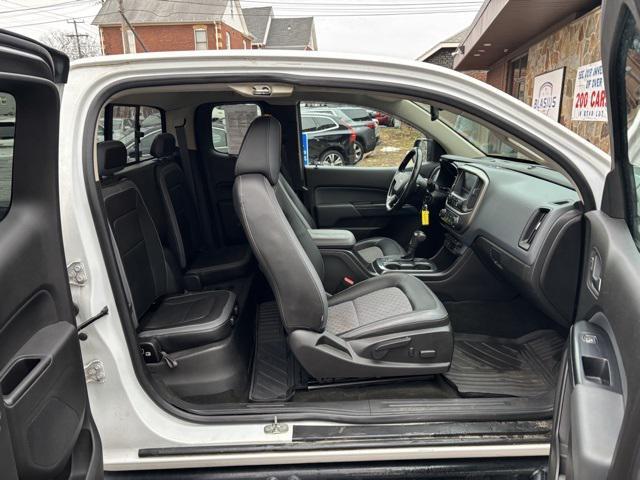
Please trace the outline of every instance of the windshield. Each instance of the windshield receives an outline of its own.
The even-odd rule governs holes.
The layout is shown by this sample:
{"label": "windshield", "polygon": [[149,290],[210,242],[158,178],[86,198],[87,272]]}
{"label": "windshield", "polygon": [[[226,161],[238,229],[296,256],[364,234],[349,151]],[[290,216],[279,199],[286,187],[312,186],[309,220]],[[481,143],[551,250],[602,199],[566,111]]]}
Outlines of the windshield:
{"label": "windshield", "polygon": [[[528,153],[505,135],[496,130],[490,128],[463,114],[455,113],[445,110],[439,110],[439,120],[457,133],[488,157],[504,158],[512,160],[531,162],[535,161],[532,155]],[[431,107],[425,104],[421,104],[422,108],[430,111]]]}

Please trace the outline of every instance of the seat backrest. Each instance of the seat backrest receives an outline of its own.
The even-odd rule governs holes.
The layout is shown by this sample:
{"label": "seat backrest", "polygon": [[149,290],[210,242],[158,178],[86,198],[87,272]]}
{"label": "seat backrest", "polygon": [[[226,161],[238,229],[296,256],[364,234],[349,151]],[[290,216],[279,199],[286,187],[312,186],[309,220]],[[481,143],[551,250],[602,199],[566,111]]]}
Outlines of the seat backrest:
{"label": "seat backrest", "polygon": [[102,193],[107,216],[122,262],[137,317],[141,318],[159,297],[168,293],[170,279],[160,239],[150,214],[136,185],[130,180],[117,178],[113,175],[126,165],[127,154],[125,146],[119,141],[106,141],[98,144],[97,151],[102,181]]}
{"label": "seat backrest", "polygon": [[327,315],[327,298],[322,282],[324,266],[320,252],[313,242],[306,228],[283,197],[285,191],[278,185],[280,175],[281,126],[274,117],[262,116],[253,121],[246,134],[240,150],[236,166],[236,178],[234,184],[234,205],[254,253],[274,293],[285,329],[289,332],[298,329],[324,331]]}
{"label": "seat backrest", "polygon": [[313,218],[290,185],[285,176],[281,174],[278,184],[282,190],[284,195],[283,200],[289,203],[292,210],[306,226],[307,229],[316,229],[316,224]]}
{"label": "seat backrest", "polygon": [[[202,247],[203,240],[195,202],[190,191],[184,171],[176,162],[170,159],[165,159],[156,169],[156,176],[168,222],[167,240],[182,269],[186,268],[198,254]],[[176,148],[175,139],[171,134],[161,134],[155,138],[151,148],[152,155],[162,158],[173,157]]]}

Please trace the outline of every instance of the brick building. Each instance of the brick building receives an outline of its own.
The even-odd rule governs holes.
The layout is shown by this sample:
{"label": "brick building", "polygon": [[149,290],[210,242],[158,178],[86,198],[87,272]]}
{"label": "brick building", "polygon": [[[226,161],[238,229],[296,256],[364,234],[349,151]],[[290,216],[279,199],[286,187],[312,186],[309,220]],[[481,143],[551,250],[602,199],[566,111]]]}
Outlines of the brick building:
{"label": "brick building", "polygon": [[518,98],[574,131],[605,151],[609,150],[608,126],[606,120],[606,98],[602,79],[600,45],[600,2],[596,0],[540,0],[525,2],[518,0],[486,0],[453,57],[453,68],[460,71],[479,69],[486,70],[488,83]]}
{"label": "brick building", "polygon": [[219,49],[252,49],[252,37],[248,29],[238,0],[218,0],[195,2],[187,0],[123,0],[124,15],[134,29],[136,36],[128,26],[122,27],[123,18],[119,12],[119,0],[106,0],[92,23],[99,27],[102,51],[106,55],[124,53],[125,41],[130,53],[149,51],[167,51]]}
{"label": "brick building", "polygon": [[[468,34],[469,28],[466,28],[447,39],[437,44],[417,58],[418,61],[429,63],[452,69],[454,62],[454,55],[457,51],[460,44]],[[478,69],[463,72],[482,81],[486,81],[486,70]]]}
{"label": "brick building", "polygon": [[307,50],[317,50],[317,42],[314,21],[314,17],[299,17],[291,18],[275,17],[272,7],[243,8],[244,17],[249,31],[253,37],[253,48],[280,49]]}

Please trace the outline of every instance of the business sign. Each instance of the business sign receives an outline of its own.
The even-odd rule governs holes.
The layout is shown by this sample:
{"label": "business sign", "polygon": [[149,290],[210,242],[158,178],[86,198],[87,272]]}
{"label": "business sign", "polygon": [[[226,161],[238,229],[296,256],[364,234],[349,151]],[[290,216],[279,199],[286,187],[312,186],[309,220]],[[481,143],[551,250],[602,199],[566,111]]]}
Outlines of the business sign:
{"label": "business sign", "polygon": [[581,121],[607,121],[607,101],[603,75],[602,61],[578,67],[576,77],[572,115],[572,120]]}
{"label": "business sign", "polygon": [[533,91],[532,106],[534,109],[556,121],[559,120],[562,97],[564,77],[564,67],[539,75],[535,77]]}

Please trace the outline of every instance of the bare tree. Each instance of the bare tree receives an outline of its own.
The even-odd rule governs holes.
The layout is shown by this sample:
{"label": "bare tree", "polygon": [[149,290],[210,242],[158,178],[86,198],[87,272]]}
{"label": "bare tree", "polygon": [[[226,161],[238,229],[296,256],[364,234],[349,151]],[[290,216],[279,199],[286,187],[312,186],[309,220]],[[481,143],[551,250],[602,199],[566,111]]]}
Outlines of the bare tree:
{"label": "bare tree", "polygon": [[80,36],[76,37],[73,33],[62,30],[53,30],[44,35],[40,39],[41,42],[63,52],[72,60],[88,57],[92,57],[101,55],[101,50],[97,36],[92,35]]}

